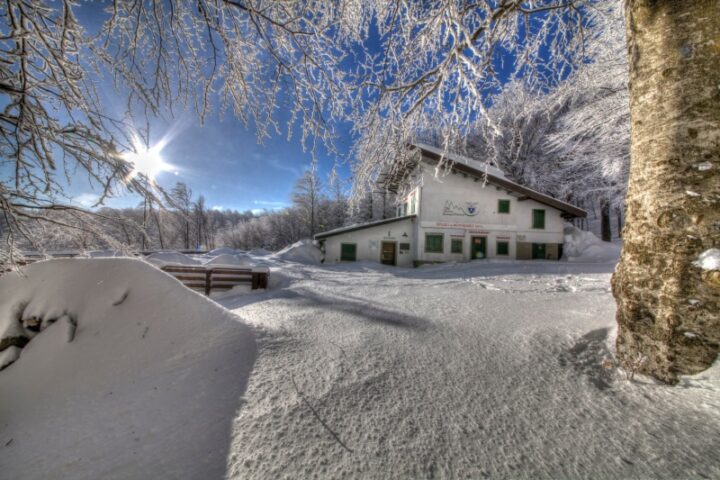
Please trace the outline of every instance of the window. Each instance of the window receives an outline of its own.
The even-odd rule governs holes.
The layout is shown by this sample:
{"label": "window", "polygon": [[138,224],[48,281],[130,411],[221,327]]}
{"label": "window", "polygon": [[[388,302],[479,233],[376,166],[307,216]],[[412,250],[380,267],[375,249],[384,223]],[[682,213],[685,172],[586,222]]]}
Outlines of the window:
{"label": "window", "polygon": [[463,239],[461,238],[452,238],[451,241],[451,253],[463,253]]}
{"label": "window", "polygon": [[507,241],[497,241],[496,246],[496,254],[499,255],[509,255],[509,242]]}
{"label": "window", "polygon": [[532,228],[537,229],[545,229],[545,210],[539,209],[532,209]]}
{"label": "window", "polygon": [[430,253],[443,253],[443,241],[444,237],[443,234],[426,234],[425,239],[425,252]]}
{"label": "window", "polygon": [[509,214],[510,212],[510,200],[505,199],[502,199],[498,200],[498,213],[501,214]]}
{"label": "window", "polygon": [[356,244],[342,243],[341,246],[341,261],[356,261]]}
{"label": "window", "polygon": [[417,213],[416,212],[416,203],[414,195],[411,199],[410,213],[413,214]]}

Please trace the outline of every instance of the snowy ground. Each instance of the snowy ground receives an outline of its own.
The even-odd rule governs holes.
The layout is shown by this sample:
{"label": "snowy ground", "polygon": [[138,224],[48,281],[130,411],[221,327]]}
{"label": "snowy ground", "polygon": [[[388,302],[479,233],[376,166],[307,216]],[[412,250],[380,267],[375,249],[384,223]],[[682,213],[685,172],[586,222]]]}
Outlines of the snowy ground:
{"label": "snowy ground", "polygon": [[[44,331],[29,343],[19,360],[0,374],[0,478],[222,478],[371,478],[720,478],[720,376],[717,368],[670,388],[642,378],[630,384],[619,371],[603,369],[614,319],[614,304],[608,286],[613,263],[591,264],[559,262],[477,262],[406,269],[359,263],[331,266],[296,264],[276,257],[272,262],[270,290],[215,298],[253,328],[255,342],[251,342],[245,328],[198,295],[154,277],[164,287],[143,300],[143,285],[130,278],[112,287],[94,311],[112,311],[117,295],[130,284],[127,306],[134,322],[145,322],[152,327],[143,339],[144,324],[132,327],[137,337],[110,335],[101,343],[108,321],[78,322],[77,338],[69,344]],[[137,311],[156,311],[160,302],[183,320],[137,318]],[[79,260],[64,260],[53,270],[73,277],[68,267]],[[91,297],[97,296],[89,282],[83,286]],[[36,279],[37,286],[47,288],[47,281]],[[166,393],[156,397],[153,385]]]}
{"label": "snowy ground", "polygon": [[246,396],[247,403],[234,423],[228,474],[234,478],[362,477],[369,478],[719,478],[720,452],[716,447],[720,432],[720,385],[716,372],[713,379],[693,379],[674,389],[643,379],[630,385],[620,373],[601,368],[602,359],[609,355],[607,338],[614,323],[614,304],[608,287],[612,265],[522,262],[489,264],[481,263],[437,266],[411,270],[365,265],[326,267],[286,266],[287,287],[264,295],[229,298],[222,302],[258,329],[259,354]]}

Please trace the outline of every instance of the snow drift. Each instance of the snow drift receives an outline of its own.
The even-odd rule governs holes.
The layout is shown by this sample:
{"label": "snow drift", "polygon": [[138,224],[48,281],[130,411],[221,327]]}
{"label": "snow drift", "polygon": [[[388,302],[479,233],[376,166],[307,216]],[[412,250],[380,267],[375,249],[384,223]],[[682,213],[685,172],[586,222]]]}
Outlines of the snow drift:
{"label": "snow drift", "polygon": [[620,254],[620,246],[609,242],[605,242],[601,240],[591,232],[581,230],[571,225],[566,225],[564,232],[564,238],[563,255],[566,260],[572,262],[603,262],[618,261]]}
{"label": "snow drift", "polygon": [[274,254],[272,257],[276,259],[305,264],[318,264],[322,262],[323,258],[322,252],[316,247],[311,239],[303,239]]}
{"label": "snow drift", "polygon": [[169,251],[165,252],[160,252],[154,253],[144,258],[149,262],[159,266],[170,264],[177,265],[200,265],[201,262],[187,255],[174,251]]}
{"label": "snow drift", "polygon": [[245,254],[229,254],[225,253],[214,257],[207,261],[204,265],[211,266],[248,266],[253,264],[253,262],[249,255]]}
{"label": "snow drift", "polygon": [[11,357],[20,352],[19,358],[0,373],[0,416],[3,426],[0,432],[0,462],[3,478],[39,479],[44,478],[96,479],[101,478],[220,478],[224,475],[231,424],[243,396],[256,351],[254,335],[237,317],[208,299],[183,287],[177,280],[140,260],[125,258],[53,260],[35,263],[23,269],[24,276],[12,272],[0,277],[0,338],[21,337],[31,340],[22,348],[13,345]]}

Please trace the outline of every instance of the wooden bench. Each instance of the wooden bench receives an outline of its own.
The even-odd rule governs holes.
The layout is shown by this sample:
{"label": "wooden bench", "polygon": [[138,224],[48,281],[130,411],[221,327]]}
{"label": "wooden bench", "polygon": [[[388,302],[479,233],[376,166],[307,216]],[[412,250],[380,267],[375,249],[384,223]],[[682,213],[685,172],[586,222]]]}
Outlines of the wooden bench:
{"label": "wooden bench", "polygon": [[268,283],[269,271],[266,267],[240,268],[220,267],[213,267],[170,265],[161,266],[162,270],[172,275],[187,287],[196,290],[203,291],[205,295],[209,295],[212,290],[228,290],[240,284],[249,284],[253,290],[261,288],[267,288]]}

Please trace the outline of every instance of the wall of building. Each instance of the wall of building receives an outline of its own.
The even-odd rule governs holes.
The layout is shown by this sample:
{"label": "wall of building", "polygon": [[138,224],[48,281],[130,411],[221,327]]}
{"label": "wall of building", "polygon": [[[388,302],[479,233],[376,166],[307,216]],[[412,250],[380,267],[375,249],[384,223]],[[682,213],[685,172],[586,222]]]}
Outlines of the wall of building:
{"label": "wall of building", "polygon": [[[419,189],[419,204],[420,220],[418,224],[416,261],[425,262],[470,260],[472,236],[486,237],[486,258],[523,258],[525,253],[517,250],[519,244],[546,243],[546,252],[554,252],[557,258],[557,244],[562,244],[564,221],[559,210],[530,199],[520,200],[515,192],[510,192],[478,179],[458,173],[452,173],[435,179],[433,168],[423,164],[422,185]],[[443,234],[443,253],[426,252],[425,237],[429,234]],[[532,229],[533,209],[545,210],[545,229]],[[453,236],[463,239],[463,254],[452,254],[450,248]],[[507,241],[509,245],[508,255],[497,255],[497,241]],[[498,202],[501,198],[510,202],[510,213],[498,213]]]}
{"label": "wall of building", "polygon": [[[380,262],[382,242],[396,242],[396,265],[401,266],[413,266],[413,249],[416,243],[415,232],[416,219],[411,218],[403,220],[365,228],[345,233],[338,234],[324,239],[325,263],[335,263],[341,261],[341,244],[346,243],[352,243],[356,245],[357,260],[367,260]],[[400,244],[409,244],[409,250],[405,251],[400,250]]]}
{"label": "wall of building", "polygon": [[[517,259],[522,260],[528,260],[533,259],[532,255],[533,249],[533,244],[526,242],[517,242]],[[545,260],[558,260],[560,256],[560,244],[554,243],[545,243]]]}

